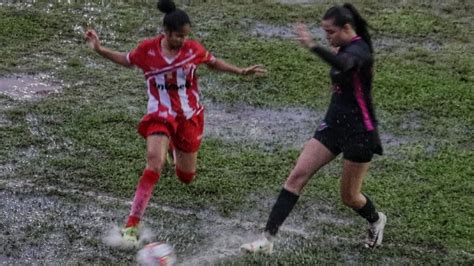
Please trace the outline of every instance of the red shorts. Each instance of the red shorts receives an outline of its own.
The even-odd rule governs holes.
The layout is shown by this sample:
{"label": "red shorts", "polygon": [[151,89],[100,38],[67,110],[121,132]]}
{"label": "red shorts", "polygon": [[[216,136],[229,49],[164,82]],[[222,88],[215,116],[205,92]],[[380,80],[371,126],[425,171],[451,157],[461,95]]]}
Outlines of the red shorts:
{"label": "red shorts", "polygon": [[166,118],[158,116],[158,113],[153,113],[145,115],[141,120],[138,126],[138,131],[141,136],[145,138],[153,134],[160,133],[164,134],[169,137],[175,148],[184,152],[190,153],[198,151],[200,146],[204,129],[204,111],[202,111],[197,115],[195,115],[189,119],[184,118],[173,118],[171,115]]}

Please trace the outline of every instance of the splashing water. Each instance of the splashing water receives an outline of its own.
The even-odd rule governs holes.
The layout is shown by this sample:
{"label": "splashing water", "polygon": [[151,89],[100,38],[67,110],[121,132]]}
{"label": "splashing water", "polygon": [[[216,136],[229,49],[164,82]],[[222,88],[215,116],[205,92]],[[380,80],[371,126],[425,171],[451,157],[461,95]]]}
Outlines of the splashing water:
{"label": "splashing water", "polygon": [[[131,249],[135,248],[132,243],[123,240],[121,231],[120,227],[115,224],[111,224],[107,231],[104,234],[102,238],[102,242],[107,245],[114,248],[123,249]],[[140,226],[139,231],[139,248],[149,243],[153,242],[156,235],[151,229],[145,226]]]}

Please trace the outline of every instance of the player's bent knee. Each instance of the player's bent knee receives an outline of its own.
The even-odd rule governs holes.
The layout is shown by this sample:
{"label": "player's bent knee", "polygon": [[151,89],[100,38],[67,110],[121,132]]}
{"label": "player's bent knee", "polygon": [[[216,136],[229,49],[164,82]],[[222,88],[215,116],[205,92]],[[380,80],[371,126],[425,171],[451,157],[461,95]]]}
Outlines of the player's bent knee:
{"label": "player's bent knee", "polygon": [[300,191],[305,185],[309,179],[309,174],[302,172],[298,172],[292,172],[286,182],[285,186],[289,187],[291,190]]}
{"label": "player's bent knee", "polygon": [[184,183],[187,184],[189,184],[195,179],[193,178],[197,175],[196,174],[195,172],[188,173],[190,172],[185,172],[181,170],[178,168],[176,168],[176,175],[177,175],[179,180]]}

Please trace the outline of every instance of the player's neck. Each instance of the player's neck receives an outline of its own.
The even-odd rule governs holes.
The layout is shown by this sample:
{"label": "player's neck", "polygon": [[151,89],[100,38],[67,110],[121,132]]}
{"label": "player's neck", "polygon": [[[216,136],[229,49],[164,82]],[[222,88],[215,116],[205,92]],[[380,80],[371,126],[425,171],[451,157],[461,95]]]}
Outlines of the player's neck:
{"label": "player's neck", "polygon": [[161,44],[162,51],[164,55],[169,56],[175,56],[179,53],[180,49],[181,48],[172,48],[170,47],[166,37],[162,39]]}

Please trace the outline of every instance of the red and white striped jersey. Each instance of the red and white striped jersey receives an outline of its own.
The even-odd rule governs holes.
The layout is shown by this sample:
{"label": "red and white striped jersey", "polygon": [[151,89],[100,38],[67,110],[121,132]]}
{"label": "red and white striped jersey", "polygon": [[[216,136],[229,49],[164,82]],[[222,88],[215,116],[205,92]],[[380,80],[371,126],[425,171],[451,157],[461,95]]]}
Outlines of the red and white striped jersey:
{"label": "red and white striped jersey", "polygon": [[198,79],[196,73],[197,65],[215,61],[215,57],[210,53],[198,42],[194,40],[186,40],[175,58],[168,58],[163,55],[161,47],[161,41],[165,35],[160,36],[142,41],[139,45],[128,54],[127,58],[130,63],[137,66],[143,70],[147,83],[149,100],[148,101],[147,114],[158,112],[158,117],[168,118],[168,116],[177,117],[184,117],[188,119],[201,112],[203,108],[199,101],[199,94]]}

